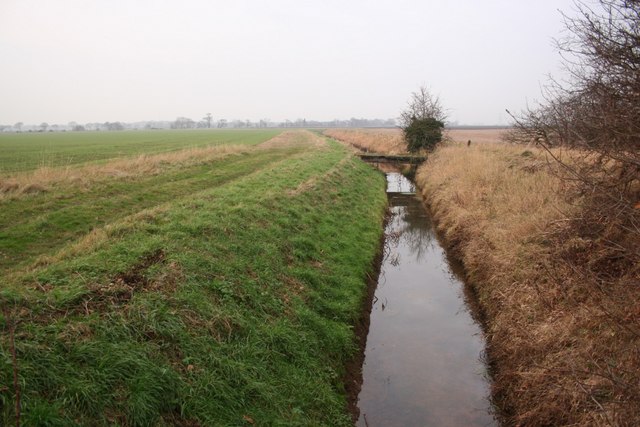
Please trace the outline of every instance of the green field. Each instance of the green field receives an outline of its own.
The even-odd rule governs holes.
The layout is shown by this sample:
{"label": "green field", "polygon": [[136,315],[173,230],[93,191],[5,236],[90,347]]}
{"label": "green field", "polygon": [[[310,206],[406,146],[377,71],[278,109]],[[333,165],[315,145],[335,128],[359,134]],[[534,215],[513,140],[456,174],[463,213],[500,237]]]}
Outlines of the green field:
{"label": "green field", "polygon": [[[379,247],[385,204],[384,177],[354,157],[340,144],[326,139],[322,145],[301,143],[226,155],[210,162],[177,166],[162,173],[95,182],[78,192],[68,185],[1,201],[0,222],[2,333],[0,340],[0,425],[15,424],[17,391],[21,397],[21,422],[25,425],[331,425],[352,425],[342,381],[346,362],[355,350],[354,324],[359,315],[371,263]],[[253,144],[267,135],[247,132],[244,143]],[[14,372],[19,376],[19,390],[13,384]],[[15,349],[17,364],[11,361]]]}
{"label": "green field", "polygon": [[27,171],[42,167],[68,166],[93,161],[99,161],[145,153],[149,154],[177,150],[189,147],[229,144],[241,144],[254,145],[264,141],[278,134],[279,130],[219,130],[170,130],[105,132],[65,132],[0,134],[0,175],[20,171]]}

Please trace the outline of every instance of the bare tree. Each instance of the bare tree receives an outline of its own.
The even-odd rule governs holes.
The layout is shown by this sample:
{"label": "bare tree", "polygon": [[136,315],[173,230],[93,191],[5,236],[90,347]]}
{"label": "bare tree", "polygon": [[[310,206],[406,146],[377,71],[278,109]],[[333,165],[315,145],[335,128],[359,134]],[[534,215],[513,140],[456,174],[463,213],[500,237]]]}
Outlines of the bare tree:
{"label": "bare tree", "polygon": [[599,8],[595,10],[580,2],[576,3],[579,12],[577,18],[564,17],[569,36],[557,42],[557,46],[564,59],[564,64],[570,76],[569,82],[552,81],[545,89],[543,103],[515,118],[519,136],[523,139],[534,139],[545,146],[564,145],[585,149],[605,157],[621,161],[634,169],[640,165],[640,0],[599,0]]}
{"label": "bare tree", "polygon": [[123,124],[120,122],[105,122],[103,125],[106,130],[111,131],[121,131],[125,129]]}
{"label": "bare tree", "polygon": [[212,117],[211,113],[207,113],[203,120],[206,124],[206,127],[211,129]]}
{"label": "bare tree", "polygon": [[[545,89],[543,103],[515,118],[516,131],[512,139],[522,141],[534,141],[546,148],[553,146],[567,146],[575,148],[584,155],[583,162],[571,165],[564,165],[569,177],[582,183],[586,191],[599,193],[613,205],[618,206],[633,217],[639,210],[634,208],[640,197],[638,190],[640,183],[640,0],[599,0],[598,8],[592,8],[581,2],[576,3],[578,14],[576,18],[564,17],[569,36],[557,43],[570,77],[568,82],[551,81]],[[640,233],[640,224],[633,224],[632,228]]]}
{"label": "bare tree", "polygon": [[412,93],[406,108],[400,113],[400,126],[404,128],[409,125],[414,118],[420,120],[430,118],[443,122],[446,120],[446,113],[438,96],[433,95],[426,86],[423,85],[416,91]]}
{"label": "bare tree", "polygon": [[[631,314],[638,303],[633,297],[626,298],[626,289],[636,289],[640,276],[640,142],[640,0],[598,0],[596,4],[576,1],[577,17],[565,17],[566,37],[556,43],[569,76],[566,81],[552,80],[545,89],[543,103],[515,117],[516,132],[511,136],[514,141],[536,142],[558,161],[562,178],[575,184],[581,192],[580,212],[572,219],[566,236],[559,235],[558,241],[569,239],[582,242],[583,246],[567,247],[558,251],[554,261],[570,268],[581,283],[589,286],[588,294],[597,296],[600,305],[598,309],[607,314],[607,323],[614,325],[617,338],[632,343],[640,341],[640,334]],[[615,406],[615,417],[624,417],[626,412],[637,415],[640,407],[640,373],[637,362],[618,360],[603,367],[595,365],[595,374],[610,379],[610,389],[587,396],[601,408]],[[560,160],[550,148],[556,146],[573,148],[570,163]]]}
{"label": "bare tree", "polygon": [[185,117],[178,117],[175,121],[171,123],[171,128],[174,129],[191,129],[195,127],[196,127],[196,122],[189,118]]}

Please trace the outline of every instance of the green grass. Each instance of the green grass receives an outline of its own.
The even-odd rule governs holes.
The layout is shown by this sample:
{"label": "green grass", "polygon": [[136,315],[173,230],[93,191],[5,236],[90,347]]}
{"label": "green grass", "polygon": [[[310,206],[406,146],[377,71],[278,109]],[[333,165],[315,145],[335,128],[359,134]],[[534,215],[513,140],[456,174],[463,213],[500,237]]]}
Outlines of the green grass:
{"label": "green grass", "polygon": [[[104,227],[107,238],[76,254],[61,257],[56,263],[14,270],[0,293],[5,312],[0,323],[4,328],[0,343],[0,393],[0,407],[5,425],[13,422],[15,398],[8,327],[11,321],[17,322],[15,345],[22,396],[22,423],[30,425],[250,425],[250,419],[257,425],[351,425],[341,379],[345,364],[355,348],[352,326],[359,315],[366,279],[378,246],[385,201],[383,177],[332,142],[328,147],[254,152],[212,163],[209,172],[199,166],[184,170],[173,188],[166,176],[167,196],[149,195],[157,176],[130,182],[130,190],[146,202],[120,200],[125,217],[115,214],[97,221],[83,218],[83,227]],[[58,202],[50,193],[45,215],[75,216],[75,202]],[[94,200],[107,212],[107,199],[91,192],[75,195],[80,206]],[[81,233],[73,234],[46,247],[45,254],[76,242]],[[68,231],[63,227],[44,240],[54,240]],[[160,204],[161,209],[140,210]],[[182,186],[191,189],[176,195]]]}
{"label": "green grass", "polygon": [[0,134],[0,174],[34,170],[40,167],[49,167],[66,166],[95,161],[100,161],[140,154],[149,154],[176,150],[191,147],[227,144],[240,144],[255,145],[273,137],[282,131],[278,130],[156,130],[152,131],[89,132],[63,132]]}
{"label": "green grass", "polygon": [[0,273],[33,263],[39,256],[52,254],[69,243],[94,229],[147,208],[186,197],[190,197],[193,193],[220,185],[285,158],[300,150],[271,150],[260,155],[234,154],[217,161],[214,168],[208,163],[187,167],[170,169],[161,174],[140,176],[133,179],[108,180],[95,183],[88,189],[79,190],[73,187],[62,186],[58,189],[24,198],[5,201],[0,206]]}

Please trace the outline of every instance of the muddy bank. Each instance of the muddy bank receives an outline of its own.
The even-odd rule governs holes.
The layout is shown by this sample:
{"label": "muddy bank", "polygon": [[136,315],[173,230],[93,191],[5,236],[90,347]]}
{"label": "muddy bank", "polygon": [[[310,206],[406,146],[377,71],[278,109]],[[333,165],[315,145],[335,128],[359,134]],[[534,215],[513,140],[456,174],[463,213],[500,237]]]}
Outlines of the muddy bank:
{"label": "muddy bank", "polygon": [[[367,285],[360,312],[360,316],[357,321],[353,326],[356,339],[357,350],[347,363],[345,372],[342,378],[347,397],[348,410],[351,415],[353,423],[356,423],[360,415],[360,411],[358,405],[358,397],[362,387],[363,378],[362,375],[362,368],[364,361],[367,338],[369,331],[371,312],[375,294],[378,278],[382,264],[384,253],[384,247],[385,237],[383,233],[380,238],[379,250],[376,255],[372,263],[371,273],[367,275]],[[382,226],[386,228],[388,221],[388,214]]]}

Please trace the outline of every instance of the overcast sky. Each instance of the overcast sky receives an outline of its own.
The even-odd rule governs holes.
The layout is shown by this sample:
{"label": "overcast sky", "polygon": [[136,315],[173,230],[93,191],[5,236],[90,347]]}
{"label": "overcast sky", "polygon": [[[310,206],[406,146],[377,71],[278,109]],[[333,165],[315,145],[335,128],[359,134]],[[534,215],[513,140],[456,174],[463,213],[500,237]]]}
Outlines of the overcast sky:
{"label": "overcast sky", "polygon": [[562,19],[559,9],[571,15],[573,0],[321,0],[223,1],[95,0],[0,0],[0,125],[20,121],[31,124],[48,123],[163,120],[184,116],[198,120],[210,111],[215,119],[282,119],[396,118],[413,91],[423,84],[437,94],[448,109],[450,120],[466,124],[501,124],[509,121],[504,108],[517,111],[538,97],[547,75],[559,73],[559,57],[553,46],[553,38],[561,37]]}

